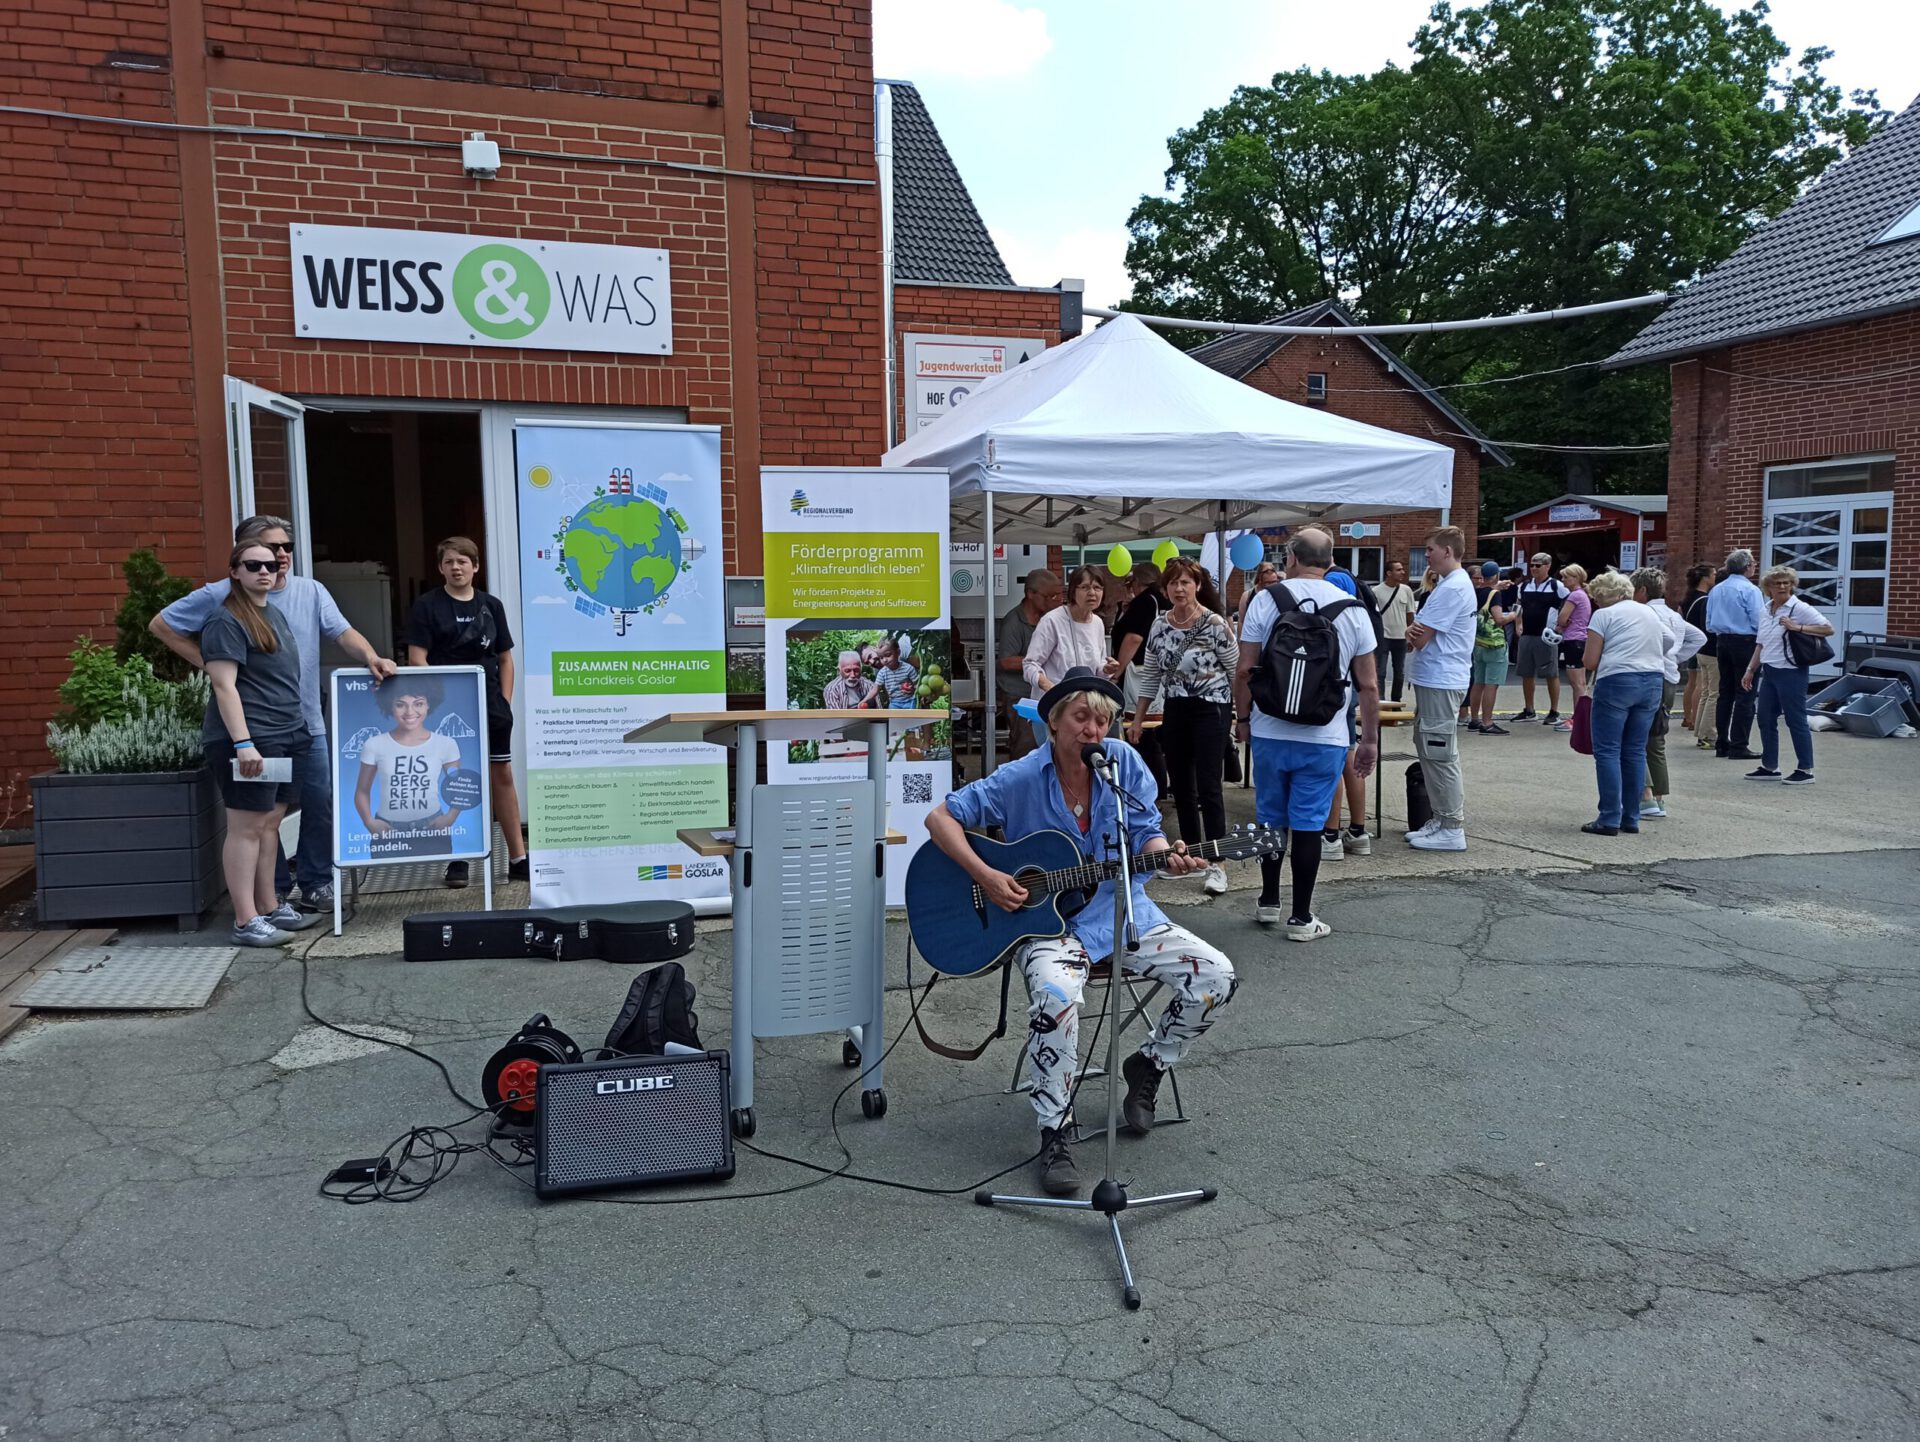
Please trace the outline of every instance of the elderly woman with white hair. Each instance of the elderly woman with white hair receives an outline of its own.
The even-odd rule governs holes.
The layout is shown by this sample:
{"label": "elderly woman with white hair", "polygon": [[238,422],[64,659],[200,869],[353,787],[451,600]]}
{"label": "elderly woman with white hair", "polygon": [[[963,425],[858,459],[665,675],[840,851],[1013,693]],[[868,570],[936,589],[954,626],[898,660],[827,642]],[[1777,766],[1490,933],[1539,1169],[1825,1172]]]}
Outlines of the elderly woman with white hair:
{"label": "elderly woman with white hair", "polygon": [[[1741,681],[1744,690],[1758,691],[1757,719],[1761,745],[1760,766],[1746,775],[1748,780],[1781,781],[1789,785],[1813,784],[1815,777],[1811,728],[1807,717],[1808,677],[1812,663],[1795,652],[1797,644],[1810,644],[1813,639],[1834,635],[1835,628],[1819,611],[1796,596],[1797,572],[1789,566],[1774,566],[1761,577],[1760,589],[1765,598],[1756,644]],[[1784,716],[1795,750],[1796,770],[1783,778],[1779,769],[1779,723]],[[1796,637],[1808,637],[1808,643],[1797,643]]]}
{"label": "elderly woman with white hair", "polygon": [[1649,735],[1662,700],[1667,655],[1677,647],[1673,636],[1650,607],[1633,599],[1633,582],[1626,576],[1611,570],[1589,580],[1584,589],[1593,606],[1583,650],[1583,667],[1593,679],[1591,733],[1599,796],[1598,817],[1580,828],[1586,833],[1607,836],[1638,833]]}

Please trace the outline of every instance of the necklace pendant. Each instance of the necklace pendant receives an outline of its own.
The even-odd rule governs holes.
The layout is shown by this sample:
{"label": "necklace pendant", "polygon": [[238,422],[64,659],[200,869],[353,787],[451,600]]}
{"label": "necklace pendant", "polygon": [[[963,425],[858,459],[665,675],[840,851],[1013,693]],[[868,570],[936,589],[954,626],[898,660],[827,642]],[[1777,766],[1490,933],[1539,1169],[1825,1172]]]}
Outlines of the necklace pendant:
{"label": "necklace pendant", "polygon": [[1084,814],[1084,806],[1080,803],[1075,803],[1072,807],[1073,814],[1077,818]]}

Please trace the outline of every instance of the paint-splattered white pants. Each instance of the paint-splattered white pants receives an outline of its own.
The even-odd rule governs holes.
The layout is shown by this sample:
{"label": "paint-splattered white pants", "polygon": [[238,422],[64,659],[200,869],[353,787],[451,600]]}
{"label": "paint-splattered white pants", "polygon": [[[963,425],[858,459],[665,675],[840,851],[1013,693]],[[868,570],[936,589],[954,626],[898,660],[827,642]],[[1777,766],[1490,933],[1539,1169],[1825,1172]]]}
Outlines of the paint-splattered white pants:
{"label": "paint-splattered white pants", "polygon": [[[1014,956],[1026,979],[1030,997],[1028,1057],[1032,1102],[1041,1127],[1057,1128],[1067,1116],[1077,1070],[1079,1013],[1090,965],[1089,954],[1075,935],[1027,942]],[[1124,954],[1124,971],[1163,984],[1172,996],[1140,1050],[1163,1068],[1178,1064],[1195,1040],[1211,1026],[1214,1013],[1232,999],[1236,984],[1233,963],[1221,952],[1182,927],[1168,923],[1144,933],[1138,953]]]}

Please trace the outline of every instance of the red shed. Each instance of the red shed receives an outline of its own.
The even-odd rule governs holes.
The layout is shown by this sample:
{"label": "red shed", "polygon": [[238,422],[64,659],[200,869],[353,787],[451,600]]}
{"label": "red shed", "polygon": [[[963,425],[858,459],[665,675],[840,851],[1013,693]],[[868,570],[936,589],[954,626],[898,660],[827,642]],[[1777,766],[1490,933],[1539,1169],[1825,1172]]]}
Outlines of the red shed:
{"label": "red shed", "polygon": [[1591,575],[1611,565],[1628,572],[1642,565],[1665,567],[1667,498],[1663,495],[1591,495],[1567,494],[1507,516],[1509,530],[1482,535],[1482,542],[1511,541],[1513,562],[1521,565],[1530,553],[1545,550],[1553,555],[1556,569],[1570,562],[1579,564]]}

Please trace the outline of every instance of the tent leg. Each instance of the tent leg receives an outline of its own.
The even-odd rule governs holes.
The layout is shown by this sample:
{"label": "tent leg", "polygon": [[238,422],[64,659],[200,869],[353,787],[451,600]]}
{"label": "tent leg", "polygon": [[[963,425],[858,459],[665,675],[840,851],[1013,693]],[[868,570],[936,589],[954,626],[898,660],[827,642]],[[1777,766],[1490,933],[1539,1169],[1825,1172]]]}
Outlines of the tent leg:
{"label": "tent leg", "polygon": [[996,765],[996,732],[999,671],[997,653],[997,602],[992,585],[994,574],[994,497],[990,491],[983,494],[982,531],[985,614],[984,631],[984,676],[980,693],[983,699],[982,724],[982,777],[990,774]]}
{"label": "tent leg", "polygon": [[1217,503],[1216,536],[1216,550],[1220,574],[1214,577],[1215,582],[1224,601],[1227,589],[1228,572],[1230,568],[1226,542],[1226,505],[1223,501]]}

